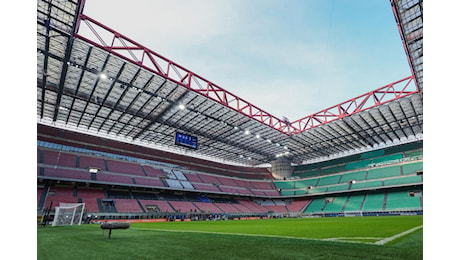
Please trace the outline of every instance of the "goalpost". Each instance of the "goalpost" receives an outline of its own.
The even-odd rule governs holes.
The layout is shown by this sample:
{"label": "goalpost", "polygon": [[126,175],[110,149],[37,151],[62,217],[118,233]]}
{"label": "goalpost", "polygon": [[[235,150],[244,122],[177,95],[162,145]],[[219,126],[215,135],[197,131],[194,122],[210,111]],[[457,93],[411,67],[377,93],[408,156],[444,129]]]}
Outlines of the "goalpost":
{"label": "goalpost", "polygon": [[80,225],[82,220],[83,215],[85,206],[85,203],[61,203],[58,205],[60,206],[55,208],[55,214],[52,226],[77,225]]}

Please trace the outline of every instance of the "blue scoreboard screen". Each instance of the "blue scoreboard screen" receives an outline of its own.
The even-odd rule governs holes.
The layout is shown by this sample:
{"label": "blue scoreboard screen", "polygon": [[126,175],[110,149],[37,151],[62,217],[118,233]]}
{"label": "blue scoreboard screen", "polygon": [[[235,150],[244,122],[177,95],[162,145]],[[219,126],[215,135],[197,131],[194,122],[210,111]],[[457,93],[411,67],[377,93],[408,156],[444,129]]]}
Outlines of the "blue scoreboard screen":
{"label": "blue scoreboard screen", "polygon": [[178,132],[176,132],[175,137],[175,144],[178,145],[188,147],[194,149],[198,149],[198,138],[195,136],[190,135]]}

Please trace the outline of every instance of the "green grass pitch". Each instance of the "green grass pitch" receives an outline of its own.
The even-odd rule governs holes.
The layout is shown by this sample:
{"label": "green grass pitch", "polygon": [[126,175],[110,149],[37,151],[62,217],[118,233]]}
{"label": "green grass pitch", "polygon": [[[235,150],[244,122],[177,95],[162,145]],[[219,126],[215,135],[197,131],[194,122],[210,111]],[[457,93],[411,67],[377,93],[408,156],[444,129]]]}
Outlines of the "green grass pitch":
{"label": "green grass pitch", "polygon": [[37,227],[37,259],[423,259],[423,253],[422,216],[388,216],[386,217],[371,217],[288,219],[244,220],[152,223],[132,223],[129,229],[112,231],[112,238],[108,239],[108,231],[100,229],[99,224],[61,227]]}

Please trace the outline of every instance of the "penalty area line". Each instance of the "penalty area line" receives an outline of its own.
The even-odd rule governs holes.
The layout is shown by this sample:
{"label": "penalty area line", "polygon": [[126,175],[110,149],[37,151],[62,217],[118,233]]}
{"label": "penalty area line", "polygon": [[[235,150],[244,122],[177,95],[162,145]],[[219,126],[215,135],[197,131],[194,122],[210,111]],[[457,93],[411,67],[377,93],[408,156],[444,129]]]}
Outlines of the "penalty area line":
{"label": "penalty area line", "polygon": [[419,225],[421,226],[418,226],[400,233],[397,234],[393,236],[385,238],[374,243],[374,244],[379,245],[383,245],[389,242],[406,235],[411,233],[423,227],[423,225]]}

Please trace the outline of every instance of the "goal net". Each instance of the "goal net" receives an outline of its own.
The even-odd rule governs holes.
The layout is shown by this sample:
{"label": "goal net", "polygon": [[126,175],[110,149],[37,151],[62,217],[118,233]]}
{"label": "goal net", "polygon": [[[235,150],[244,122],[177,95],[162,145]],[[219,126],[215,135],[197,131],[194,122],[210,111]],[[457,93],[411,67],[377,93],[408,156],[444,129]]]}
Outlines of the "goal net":
{"label": "goal net", "polygon": [[55,208],[55,214],[52,226],[78,225],[82,224],[81,223],[84,211],[85,203],[61,203],[58,205],[60,206]]}

